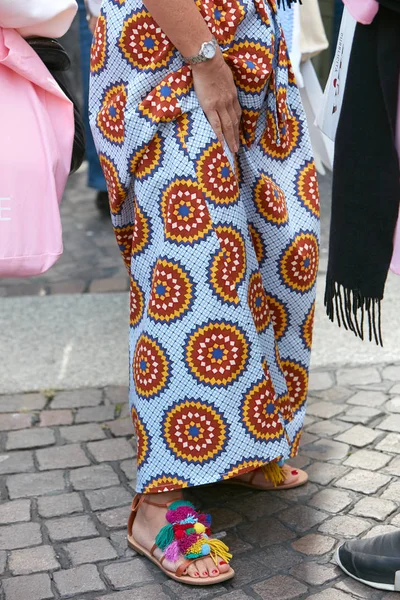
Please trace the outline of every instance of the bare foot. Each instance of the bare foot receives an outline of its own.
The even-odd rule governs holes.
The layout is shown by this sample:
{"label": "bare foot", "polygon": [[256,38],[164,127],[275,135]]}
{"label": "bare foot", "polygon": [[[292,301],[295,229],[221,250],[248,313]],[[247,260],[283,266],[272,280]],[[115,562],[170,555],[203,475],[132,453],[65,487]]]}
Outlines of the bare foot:
{"label": "bare foot", "polygon": [[[133,525],[133,537],[141,546],[150,551],[154,544],[157,535],[163,526],[167,524],[166,513],[168,509],[160,507],[160,508],[144,503],[140,507]],[[210,557],[205,557],[192,563],[184,574],[191,577],[196,578],[216,577],[222,573],[226,573],[230,568],[228,563],[220,559],[217,566]],[[156,494],[152,494],[150,498],[152,503],[163,504],[179,499],[179,491]],[[165,559],[161,565],[169,571],[175,573],[178,568],[186,559],[183,556],[175,562],[171,562]],[[157,548],[153,555],[158,559],[162,557],[163,551]]]}
{"label": "bare foot", "polygon": [[[291,486],[295,487],[298,480],[300,480],[300,476],[303,472],[301,470],[291,467],[287,463],[283,467],[283,472],[285,480],[275,487],[273,483],[265,472],[263,467],[251,472],[239,476],[234,479],[249,483],[261,489],[269,490],[278,488],[284,486]],[[302,482],[306,484],[306,481]]]}

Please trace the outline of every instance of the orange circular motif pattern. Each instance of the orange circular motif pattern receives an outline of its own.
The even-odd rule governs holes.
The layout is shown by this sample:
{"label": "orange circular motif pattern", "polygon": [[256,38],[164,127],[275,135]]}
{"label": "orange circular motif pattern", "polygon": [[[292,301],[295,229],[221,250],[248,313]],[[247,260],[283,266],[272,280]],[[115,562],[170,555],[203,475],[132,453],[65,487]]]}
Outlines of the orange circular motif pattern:
{"label": "orange circular motif pattern", "polygon": [[308,389],[308,374],[306,369],[300,364],[294,361],[286,360],[281,362],[281,368],[285,378],[288,390],[290,401],[291,409],[293,413],[297,412],[304,404],[306,402]]}
{"label": "orange circular motif pattern", "polygon": [[228,53],[227,61],[230,65],[232,69],[235,82],[238,88],[243,91],[249,93],[260,93],[265,87],[273,70],[273,55],[268,47],[258,42],[248,41],[242,41],[231,46]]}
{"label": "orange circular motif pattern", "polygon": [[255,202],[259,212],[262,216],[270,222],[279,227],[287,223],[288,219],[288,214],[285,193],[272,179],[263,173],[256,186],[254,192]]}
{"label": "orange circular motif pattern", "polygon": [[285,334],[289,326],[289,313],[284,304],[284,303],[274,296],[268,294],[266,297],[273,325],[275,337],[276,341],[280,341]]}
{"label": "orange circular motif pattern", "polygon": [[161,476],[150,480],[150,482],[144,485],[143,494],[152,494],[168,492],[172,491],[176,489],[183,489],[188,487],[189,481],[172,475],[165,474]]}
{"label": "orange circular motif pattern", "polygon": [[104,154],[100,153],[99,158],[107,186],[111,212],[115,214],[118,214],[126,197],[126,191],[122,186],[116,166],[112,159],[111,159]]}
{"label": "orange circular motif pattern", "polygon": [[218,42],[224,45],[229,44],[233,41],[237,27],[244,18],[245,12],[240,3],[236,0],[197,0],[197,4],[202,15],[212,33]]}
{"label": "orange circular motif pattern", "polygon": [[205,238],[212,231],[212,221],[202,192],[198,185],[195,181],[183,179],[177,179],[167,186],[162,195],[161,206],[161,211],[164,223],[164,231],[166,239],[181,244],[192,244]]}
{"label": "orange circular motif pattern", "polygon": [[237,178],[219,142],[214,142],[201,154],[196,167],[198,181],[201,189],[210,200],[217,205],[229,205],[237,202],[239,195],[239,190]]}
{"label": "orange circular motif pattern", "polygon": [[135,201],[134,218],[134,222],[131,243],[131,256],[133,258],[142,253],[149,246],[151,239],[151,230],[149,218],[147,217],[137,203]]}
{"label": "orange circular motif pattern", "polygon": [[256,384],[248,391],[243,400],[241,409],[243,425],[248,433],[257,440],[267,441],[281,438],[284,434],[284,430],[276,403],[276,394],[270,377],[265,377],[262,381]]}
{"label": "orange circular motif pattern", "polygon": [[216,408],[196,400],[184,400],[166,411],[163,422],[163,433],[165,444],[175,457],[190,463],[201,464],[209,462],[217,457],[224,450],[228,437],[228,428],[225,418]]}
{"label": "orange circular motif pattern", "polygon": [[223,479],[225,480],[240,476],[253,471],[260,468],[265,465],[265,460],[258,459],[246,461],[242,461],[230,467],[228,471],[224,475]]}
{"label": "orange circular motif pattern", "polygon": [[313,329],[315,314],[315,302],[314,302],[303,324],[301,329],[302,339],[304,346],[309,350],[311,350],[312,346],[313,333]]}
{"label": "orange circular motif pattern", "polygon": [[148,398],[152,398],[160,394],[167,386],[170,376],[170,364],[165,351],[157,341],[146,334],[142,334],[137,343],[133,359],[133,376],[137,393],[141,396]]}
{"label": "orange circular motif pattern", "polygon": [[160,166],[163,154],[163,140],[159,134],[155,134],[155,135],[150,143],[134,153],[129,162],[129,167],[130,171],[138,180],[142,180],[146,179],[153,174],[156,169]]}
{"label": "orange circular motif pattern", "polygon": [[127,100],[127,96],[125,88],[125,84],[121,83],[120,84],[111,86],[105,93],[103,98],[102,105],[97,117],[97,127],[105,138],[113,144],[122,145],[124,141],[125,137],[124,112]]}
{"label": "orange circular motif pattern", "polygon": [[253,318],[257,331],[260,333],[264,332],[267,328],[270,322],[271,316],[268,305],[267,298],[263,285],[261,274],[257,270],[250,278],[248,290],[248,302]]}
{"label": "orange circular motif pattern", "polygon": [[257,260],[260,266],[265,258],[265,250],[261,234],[254,225],[250,224],[249,229],[254,248]]}
{"label": "orange circular motif pattern", "polygon": [[148,314],[154,321],[168,323],[173,322],[185,315],[191,308],[194,297],[194,287],[192,279],[189,274],[179,263],[164,259],[159,259],[156,264],[153,272],[151,292],[148,307]]}
{"label": "orange circular motif pattern", "polygon": [[119,249],[122,255],[126,268],[130,270],[133,229],[134,229],[132,224],[129,224],[124,227],[119,227],[114,224],[114,231]]}
{"label": "orange circular motif pattern", "polygon": [[311,161],[306,163],[299,173],[296,180],[296,188],[299,199],[308,211],[316,217],[320,218],[320,200],[318,182],[316,169],[314,161]]}
{"label": "orange circular motif pattern", "polygon": [[274,117],[270,112],[268,113],[266,129],[260,141],[260,144],[264,152],[270,157],[280,161],[285,161],[299,145],[300,138],[302,130],[300,122],[297,117],[296,112],[292,109],[292,116],[283,114],[284,119],[280,126],[279,136],[278,138],[277,128]]}
{"label": "orange circular motif pattern", "polygon": [[305,293],[311,290],[315,284],[318,270],[319,247],[317,239],[315,235],[309,232],[303,232],[298,235],[295,238],[284,251],[280,260],[280,275],[283,282],[288,288],[300,293]]}
{"label": "orange circular motif pattern", "polygon": [[246,368],[249,356],[249,343],[245,334],[238,326],[227,322],[211,322],[195,329],[187,338],[185,357],[188,370],[199,382],[214,387],[224,387],[236,381]]}
{"label": "orange circular motif pattern", "polygon": [[137,326],[141,320],[143,316],[144,308],[144,295],[137,281],[131,276],[130,291],[130,325],[133,327]]}
{"label": "orange circular motif pattern", "polygon": [[90,67],[92,75],[95,75],[101,72],[105,66],[107,58],[107,24],[104,15],[100,14],[98,18],[91,48],[90,57]]}
{"label": "orange circular motif pattern", "polygon": [[222,248],[212,258],[209,270],[209,280],[212,290],[222,301],[233,304],[239,304],[238,287],[244,278],[246,270],[246,256],[244,238],[236,228],[225,225],[220,225],[214,228]]}
{"label": "orange circular motif pattern", "polygon": [[167,67],[174,53],[174,47],[158,25],[147,11],[143,11],[132,14],[124,23],[121,36],[118,44],[124,58],[135,68],[142,71],[154,71],[163,67]]}
{"label": "orange circular motif pattern", "polygon": [[150,448],[150,440],[149,435],[144,424],[133,407],[131,413],[134,427],[136,435],[137,451],[137,455],[136,459],[137,463],[137,467],[140,468],[147,458],[149,454]]}

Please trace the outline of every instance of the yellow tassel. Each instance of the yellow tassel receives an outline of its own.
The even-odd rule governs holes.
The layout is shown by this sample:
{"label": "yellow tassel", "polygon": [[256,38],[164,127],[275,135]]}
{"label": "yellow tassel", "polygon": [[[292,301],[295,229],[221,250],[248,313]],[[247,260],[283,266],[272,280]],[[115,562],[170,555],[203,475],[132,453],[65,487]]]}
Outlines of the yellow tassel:
{"label": "yellow tassel", "polygon": [[263,466],[262,470],[266,480],[271,482],[275,488],[276,487],[284,482],[286,478],[285,475],[284,468],[279,466],[276,462],[272,462]]}
{"label": "yellow tassel", "polygon": [[210,555],[215,564],[218,565],[218,559],[221,559],[228,563],[232,558],[232,554],[230,554],[228,546],[220,540],[216,539],[207,540],[210,547]]}

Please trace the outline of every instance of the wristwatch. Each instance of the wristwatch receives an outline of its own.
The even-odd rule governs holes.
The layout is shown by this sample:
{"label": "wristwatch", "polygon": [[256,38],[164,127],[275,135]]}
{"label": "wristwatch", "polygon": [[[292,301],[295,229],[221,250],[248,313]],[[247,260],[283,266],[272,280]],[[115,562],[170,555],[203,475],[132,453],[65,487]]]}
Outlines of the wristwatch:
{"label": "wristwatch", "polygon": [[211,40],[203,43],[198,54],[194,56],[190,57],[183,57],[183,59],[187,64],[191,65],[195,65],[204,62],[206,62],[214,58],[216,55],[218,47],[218,43],[214,36]]}

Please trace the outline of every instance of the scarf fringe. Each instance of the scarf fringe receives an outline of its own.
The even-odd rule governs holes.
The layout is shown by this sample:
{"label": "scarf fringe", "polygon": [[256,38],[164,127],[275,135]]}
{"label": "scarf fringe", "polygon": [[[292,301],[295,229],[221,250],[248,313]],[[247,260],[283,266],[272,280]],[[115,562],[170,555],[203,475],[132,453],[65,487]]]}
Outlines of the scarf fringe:
{"label": "scarf fringe", "polygon": [[277,0],[278,7],[283,9],[284,11],[286,8],[291,8],[291,5],[297,3],[297,2],[301,4],[302,4],[302,0]]}
{"label": "scarf fringe", "polygon": [[[327,279],[324,304],[326,308],[326,312],[329,318],[333,322],[336,320],[339,326],[351,331],[358,337],[364,340],[366,327],[368,327],[369,342],[375,341],[376,344],[383,347],[381,310],[381,299],[364,297],[358,290],[351,290],[332,280]],[[368,324],[365,321],[367,316]]]}

